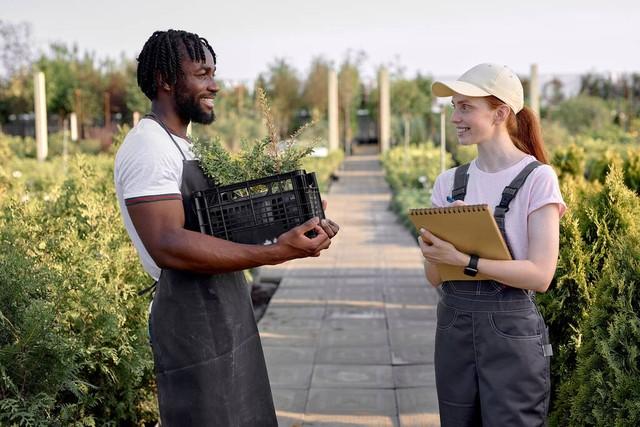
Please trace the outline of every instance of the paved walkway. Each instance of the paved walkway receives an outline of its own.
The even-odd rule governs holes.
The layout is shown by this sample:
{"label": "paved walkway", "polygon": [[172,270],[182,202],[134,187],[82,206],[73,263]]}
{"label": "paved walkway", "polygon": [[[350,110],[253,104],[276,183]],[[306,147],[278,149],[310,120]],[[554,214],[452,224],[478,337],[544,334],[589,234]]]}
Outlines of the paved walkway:
{"label": "paved walkway", "polygon": [[339,179],[324,198],[328,200],[328,216],[340,224],[341,230],[329,249],[318,258],[293,261],[281,267],[270,267],[262,270],[263,275],[282,275],[282,280],[259,324],[280,426],[349,426],[439,426],[433,367],[436,291],[426,284],[420,255],[414,237],[396,222],[396,216],[389,210],[390,192],[376,156],[354,156],[346,159]]}

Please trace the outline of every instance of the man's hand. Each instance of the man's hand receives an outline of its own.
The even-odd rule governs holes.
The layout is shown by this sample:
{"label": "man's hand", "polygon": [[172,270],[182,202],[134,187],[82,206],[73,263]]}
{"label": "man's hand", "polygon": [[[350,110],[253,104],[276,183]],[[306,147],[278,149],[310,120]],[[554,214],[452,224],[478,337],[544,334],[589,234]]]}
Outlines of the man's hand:
{"label": "man's hand", "polygon": [[[333,238],[338,232],[340,227],[336,223],[326,217],[325,219],[321,220],[320,225],[328,236],[329,238]],[[322,203],[323,207],[323,211],[326,211],[327,207],[327,201],[323,199]]]}
{"label": "man's hand", "polygon": [[[313,256],[315,257],[319,256],[321,251],[328,248],[331,243],[330,237],[321,225],[318,217],[315,217],[302,224],[284,233],[278,237],[276,245],[280,250],[282,258],[289,260],[290,259],[309,257]],[[310,231],[315,231],[316,237],[310,238],[304,234]]]}

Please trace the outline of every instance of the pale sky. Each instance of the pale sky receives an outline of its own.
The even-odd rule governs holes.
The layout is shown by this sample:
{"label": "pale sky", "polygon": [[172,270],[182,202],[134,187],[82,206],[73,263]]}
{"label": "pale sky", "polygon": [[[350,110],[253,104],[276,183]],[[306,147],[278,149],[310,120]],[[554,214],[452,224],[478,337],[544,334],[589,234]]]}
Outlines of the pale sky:
{"label": "pale sky", "polygon": [[110,56],[116,58],[122,53],[133,58],[154,30],[173,28],[195,32],[209,40],[218,56],[218,76],[223,79],[252,82],[277,57],[287,58],[300,72],[306,72],[313,57],[322,55],[338,64],[349,50],[363,50],[368,54],[363,70],[369,77],[380,64],[401,65],[409,78],[417,72],[438,76],[457,76],[477,63],[490,62],[506,64],[519,73],[528,74],[530,63],[537,62],[541,75],[583,73],[589,71],[640,72],[640,0],[509,0],[460,0],[456,1],[406,0],[377,1],[345,0],[288,1],[284,0],[173,1],[71,0],[0,0],[1,19],[14,23],[30,22],[37,49],[45,49],[51,41],[76,42],[81,51],[94,51],[98,57]]}

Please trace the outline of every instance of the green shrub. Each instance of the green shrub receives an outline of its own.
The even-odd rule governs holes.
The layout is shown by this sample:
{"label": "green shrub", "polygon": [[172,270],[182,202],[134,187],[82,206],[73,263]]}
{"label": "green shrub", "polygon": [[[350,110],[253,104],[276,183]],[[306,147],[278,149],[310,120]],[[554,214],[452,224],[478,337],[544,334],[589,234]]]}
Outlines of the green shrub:
{"label": "green shrub", "polygon": [[431,206],[431,191],[427,191],[423,189],[409,188],[402,188],[395,193],[392,199],[391,206],[392,210],[396,212],[400,220],[406,228],[412,232],[415,232],[415,228],[409,219],[408,214],[409,209],[416,208],[421,208]]}
{"label": "green shrub", "polygon": [[558,147],[553,153],[551,162],[555,167],[558,174],[561,178],[566,175],[573,176],[583,176],[585,165],[585,153],[582,147],[573,143],[566,146]]}
{"label": "green shrub", "polygon": [[610,169],[613,164],[620,167],[623,167],[623,158],[618,150],[608,149],[607,150],[599,154],[594,155],[592,154],[586,163],[585,172],[585,176],[590,180],[604,182],[605,179]]}
{"label": "green shrub", "polygon": [[[45,188],[33,191],[18,182],[4,188],[8,196],[0,201],[0,316],[2,326],[0,336],[0,425],[142,425],[157,418],[153,388],[153,365],[146,334],[147,301],[135,294],[151,281],[142,270],[122,225],[113,188],[113,158],[109,156],[77,156],[71,160],[66,176],[61,173]],[[32,160],[31,169],[25,162],[25,171],[35,170],[42,164]]]}
{"label": "green shrub", "polygon": [[640,151],[639,147],[634,149],[629,149],[624,163],[625,183],[626,185],[640,195]]}
{"label": "green shrub", "polygon": [[591,184],[581,177],[568,177],[562,182],[561,189],[567,208],[566,212],[560,223],[560,234],[559,257],[554,278],[547,293],[538,295],[537,299],[540,310],[549,328],[550,338],[554,348],[554,354],[551,365],[552,405],[557,405],[557,386],[575,370],[577,350],[581,343],[581,327],[588,314],[593,298],[593,287],[590,281],[593,275],[589,245],[583,239],[585,224],[588,220],[585,208],[600,190],[599,183]]}
{"label": "green shrub", "polygon": [[[394,190],[402,188],[431,188],[440,172],[440,149],[436,147],[431,143],[426,143],[416,146],[410,146],[406,149],[400,146],[389,149],[382,157],[382,162],[386,175],[386,179]],[[446,152],[445,163],[447,168],[452,166],[453,162],[451,155]]]}
{"label": "green shrub", "polygon": [[331,183],[332,174],[338,169],[344,158],[344,153],[340,150],[334,150],[325,157],[307,157],[302,160],[301,167],[308,172],[315,172],[319,187],[321,192],[327,192]]}
{"label": "green shrub", "polygon": [[569,132],[562,124],[557,121],[543,120],[541,124],[542,126],[543,138],[546,146],[550,149],[555,149],[555,147],[559,147],[565,145],[570,142],[572,138]]}
{"label": "green shrub", "polygon": [[[572,402],[575,391],[584,381],[576,376],[576,367],[579,363],[593,325],[592,315],[597,306],[610,303],[600,298],[600,284],[612,258],[619,256],[620,241],[629,236],[640,236],[640,222],[637,218],[637,213],[640,209],[640,199],[624,185],[623,174],[619,167],[614,164],[601,189],[597,183],[589,185],[583,182],[567,180],[563,185],[563,190],[572,210],[562,222],[561,251],[556,277],[549,292],[540,298],[541,308],[547,318],[557,351],[557,356],[552,359],[552,381],[555,399],[552,403],[551,423],[558,426],[571,425],[591,425],[591,423],[573,423],[576,407]],[[640,377],[636,376],[635,381],[640,381]],[[598,375],[597,371],[590,374]]]}
{"label": "green shrub", "polygon": [[609,126],[612,122],[611,110],[605,101],[599,98],[581,95],[564,101],[554,108],[549,111],[549,116],[551,120],[556,121],[568,130],[571,134],[575,134],[590,131],[596,131],[601,130]]}
{"label": "green shrub", "polygon": [[280,140],[266,96],[263,90],[258,88],[259,101],[265,118],[268,136],[251,141],[246,140],[242,141],[240,151],[230,153],[218,137],[207,139],[194,139],[193,151],[204,173],[219,185],[223,185],[256,179],[300,169],[303,159],[312,153],[315,144],[300,144],[298,140],[300,136],[308,126],[306,124],[284,141]]}
{"label": "green shrub", "polygon": [[570,381],[566,382],[560,397],[571,402],[570,415],[565,417],[569,425],[636,426],[640,424],[640,233],[622,234],[612,247],[604,266],[602,275],[597,287],[597,294],[590,318],[584,328],[584,340],[578,354],[578,366]]}
{"label": "green shrub", "polygon": [[456,150],[453,154],[454,161],[458,165],[469,163],[477,157],[477,148],[474,146],[466,146],[458,145]]}

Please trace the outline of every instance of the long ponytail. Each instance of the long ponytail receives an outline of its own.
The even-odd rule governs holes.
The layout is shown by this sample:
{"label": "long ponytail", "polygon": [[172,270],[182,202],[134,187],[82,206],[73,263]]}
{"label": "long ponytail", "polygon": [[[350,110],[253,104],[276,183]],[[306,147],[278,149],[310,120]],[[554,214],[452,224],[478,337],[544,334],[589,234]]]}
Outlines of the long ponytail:
{"label": "long ponytail", "polygon": [[[515,114],[512,109],[506,123],[508,132],[512,140],[518,149],[528,154],[532,155],[539,161],[545,164],[549,164],[549,160],[544,145],[540,123],[536,115],[530,108],[525,106],[520,112]],[[491,107],[495,108],[505,103],[494,96],[490,96],[486,99]]]}

